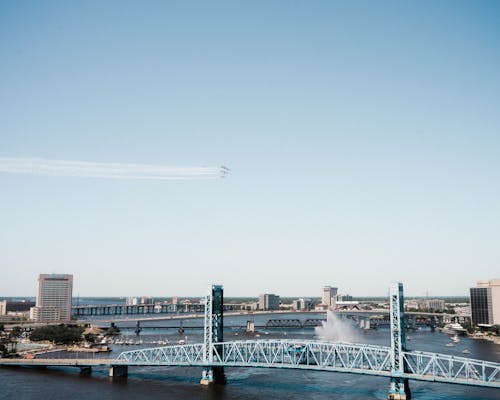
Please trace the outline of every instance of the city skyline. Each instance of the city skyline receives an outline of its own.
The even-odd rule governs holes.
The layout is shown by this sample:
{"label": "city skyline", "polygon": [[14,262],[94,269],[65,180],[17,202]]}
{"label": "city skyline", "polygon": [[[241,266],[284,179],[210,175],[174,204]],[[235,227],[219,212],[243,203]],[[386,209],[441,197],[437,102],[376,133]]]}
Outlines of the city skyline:
{"label": "city skyline", "polygon": [[[140,293],[136,292],[123,294],[112,295],[106,294],[87,295],[73,292],[73,300],[77,299],[122,298],[122,299],[141,298],[163,299],[170,298],[181,298],[186,299],[204,297],[209,288],[214,284],[219,284],[224,287],[223,283],[220,282],[216,283],[212,283],[202,292],[197,294],[189,292],[185,293],[165,293],[153,295],[149,293]],[[317,293],[275,293],[278,297],[290,299],[293,298],[314,298],[324,302],[326,288],[332,288],[335,292],[334,297],[339,296],[347,296],[357,298],[386,298],[390,285],[394,282],[389,282],[386,293],[382,293],[369,295],[362,293],[353,293],[346,289],[337,292],[338,288],[325,285],[318,288]],[[407,293],[406,298],[420,298],[424,299],[437,298],[470,297],[470,293],[444,295],[427,291],[423,294],[417,294]],[[258,300],[260,296],[270,294],[259,291],[254,293],[243,295],[234,294],[226,297],[231,298],[253,298]],[[0,299],[22,299],[37,298],[36,294],[26,294],[10,295],[12,296],[0,295]],[[67,274],[54,272],[50,274],[40,274],[38,275],[57,276],[63,276]],[[494,277],[493,279],[480,280],[477,282],[499,281]],[[35,286],[39,287],[39,283]]]}
{"label": "city skyline", "polygon": [[402,281],[409,296],[465,296],[477,280],[498,278],[500,259],[500,133],[500,82],[497,69],[500,64],[500,4],[494,1],[468,2],[457,1],[401,3],[384,2],[232,3],[105,2],[0,2],[0,159],[78,160],[101,165],[110,163],[202,168],[225,165],[232,170],[226,179],[167,181],[106,180],[88,177],[23,175],[0,171],[0,269],[0,296],[24,296],[36,292],[36,277],[40,272],[72,274],[75,278],[73,292],[82,296],[173,295],[204,293],[211,282],[223,284],[228,297],[264,293],[311,295],[330,283],[353,295],[384,296],[391,281]]}

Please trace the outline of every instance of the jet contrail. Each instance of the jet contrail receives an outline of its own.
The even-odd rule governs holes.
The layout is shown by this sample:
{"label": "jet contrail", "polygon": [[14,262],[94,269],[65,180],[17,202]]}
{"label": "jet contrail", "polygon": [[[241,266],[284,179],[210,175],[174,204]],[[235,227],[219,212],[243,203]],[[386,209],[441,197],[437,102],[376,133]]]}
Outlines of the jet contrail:
{"label": "jet contrail", "polygon": [[88,177],[92,178],[121,179],[164,180],[212,179],[224,177],[228,174],[229,170],[226,166],[216,167],[181,167],[160,165],[144,164],[112,163],[75,161],[69,160],[55,160],[39,158],[10,158],[0,157],[0,172],[10,173],[33,174],[57,176]]}

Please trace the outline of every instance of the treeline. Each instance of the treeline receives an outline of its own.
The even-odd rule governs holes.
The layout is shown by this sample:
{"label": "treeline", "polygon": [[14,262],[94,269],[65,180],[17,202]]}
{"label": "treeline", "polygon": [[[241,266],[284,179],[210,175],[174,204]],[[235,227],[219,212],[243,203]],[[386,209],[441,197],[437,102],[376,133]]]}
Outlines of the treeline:
{"label": "treeline", "polygon": [[76,325],[68,325],[62,324],[60,325],[52,325],[35,328],[31,334],[29,338],[33,341],[49,341],[53,342],[57,344],[71,344],[76,343],[81,341],[84,328]]}

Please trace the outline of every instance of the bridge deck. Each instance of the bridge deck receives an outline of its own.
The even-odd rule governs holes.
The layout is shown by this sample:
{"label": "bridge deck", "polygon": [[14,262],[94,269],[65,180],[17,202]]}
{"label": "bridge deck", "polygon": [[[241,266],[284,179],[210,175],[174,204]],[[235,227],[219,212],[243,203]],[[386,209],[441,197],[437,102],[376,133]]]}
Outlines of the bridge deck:
{"label": "bridge deck", "polygon": [[69,366],[73,367],[102,366],[129,365],[122,360],[115,359],[93,358],[85,358],[77,359],[73,358],[67,359],[54,359],[44,358],[26,359],[16,358],[12,359],[6,358],[0,358],[0,366],[48,366]]}

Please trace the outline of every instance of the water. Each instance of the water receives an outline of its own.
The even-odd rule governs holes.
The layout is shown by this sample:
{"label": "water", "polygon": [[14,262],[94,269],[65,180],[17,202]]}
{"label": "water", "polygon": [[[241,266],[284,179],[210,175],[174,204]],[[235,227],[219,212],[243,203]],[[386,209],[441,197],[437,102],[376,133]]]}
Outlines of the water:
{"label": "water", "polygon": [[[209,388],[199,385],[201,368],[165,368],[137,367],[129,368],[129,378],[113,381],[107,375],[107,369],[94,369],[91,376],[81,375],[73,368],[64,368],[41,370],[0,367],[0,399],[37,399],[60,400],[116,399],[121,400],[144,399],[208,399],[212,400],[233,399],[269,399],[355,400],[386,399],[389,379],[360,375],[310,371],[237,368],[226,368],[228,382],[226,386]],[[483,340],[475,340],[465,337],[454,347],[445,347],[450,341],[446,334],[424,330],[409,332],[408,348],[419,350],[424,350],[500,362],[500,346]],[[500,390],[437,383],[410,381],[413,399],[424,400],[455,399],[460,400],[499,400]],[[167,339],[172,343],[185,338],[191,343],[200,342],[202,338],[202,331],[188,329],[181,335],[174,329],[161,329],[145,328],[141,334],[141,339],[148,342]],[[336,335],[331,324],[321,329],[286,330],[282,329],[261,329],[259,338],[289,338],[312,339],[318,334]],[[366,331],[354,330],[348,326],[339,328],[349,330],[340,334],[353,336],[356,342],[384,345],[389,346],[389,330],[383,329]],[[250,316],[245,315],[224,318],[227,325],[245,325],[246,320],[253,318],[256,325],[264,325],[271,316]],[[228,329],[224,332],[225,340],[249,339],[255,336],[247,336],[238,329]],[[136,338],[133,332],[134,322],[119,323],[125,336]],[[113,346],[113,356],[122,351],[153,346],[147,343],[140,346]],[[168,326],[179,322],[165,321],[151,321],[143,324],[151,326]],[[200,325],[202,320],[186,321],[184,325]],[[299,318],[304,319],[325,316],[308,314]],[[279,316],[279,318],[297,318],[297,314]],[[466,349],[471,353],[466,355],[461,352]],[[62,356],[56,353],[52,357]]]}

